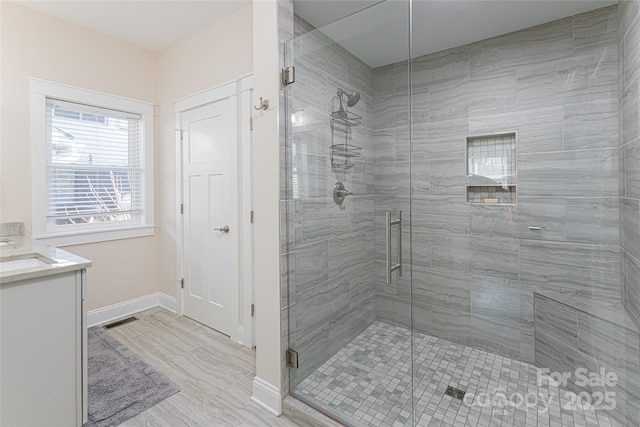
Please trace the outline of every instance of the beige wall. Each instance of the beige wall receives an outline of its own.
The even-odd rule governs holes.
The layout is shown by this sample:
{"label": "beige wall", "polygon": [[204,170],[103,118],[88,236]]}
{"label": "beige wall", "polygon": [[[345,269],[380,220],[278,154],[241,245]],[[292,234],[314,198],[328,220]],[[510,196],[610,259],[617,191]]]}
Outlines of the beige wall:
{"label": "beige wall", "polygon": [[71,251],[94,261],[94,265],[89,271],[88,310],[106,306],[159,291],[175,296],[175,244],[176,217],[175,166],[175,119],[173,102],[177,99],[229,81],[252,71],[252,8],[248,6],[213,24],[160,54],[144,50],[11,2],[1,1],[1,58],[2,70],[0,86],[1,123],[0,160],[0,222],[22,221],[26,224],[25,235],[31,235],[31,200],[29,76],[155,103],[155,222],[157,226],[156,236],[67,247]]}
{"label": "beige wall", "polygon": [[[1,103],[0,179],[1,183],[0,210],[0,222],[23,221],[26,227],[25,234],[31,234],[31,178],[29,89],[28,76],[155,103],[157,83],[157,56],[153,53],[76,26],[11,2],[1,1],[1,52],[2,56]],[[93,260],[94,266],[88,271],[88,308],[92,309],[148,294],[157,291],[158,275],[158,250],[160,238],[157,234],[151,237],[69,247],[70,251]]]}
{"label": "beige wall", "polygon": [[159,58],[158,91],[159,114],[156,123],[156,135],[159,145],[157,152],[159,163],[157,179],[161,190],[159,194],[160,210],[156,212],[156,218],[162,228],[160,251],[160,291],[172,296],[176,295],[176,185],[176,145],[174,100],[229,82],[252,71],[252,7],[249,5],[237,11],[160,54]]}

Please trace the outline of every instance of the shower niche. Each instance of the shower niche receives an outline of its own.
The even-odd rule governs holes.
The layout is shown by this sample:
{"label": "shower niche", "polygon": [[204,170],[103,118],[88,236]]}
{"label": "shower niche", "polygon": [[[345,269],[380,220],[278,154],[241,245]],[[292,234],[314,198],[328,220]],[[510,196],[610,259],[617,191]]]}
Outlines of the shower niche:
{"label": "shower niche", "polygon": [[496,204],[500,205],[511,204],[516,204],[517,198],[517,137],[516,132],[505,133],[467,137],[466,142],[466,160],[467,168],[466,199],[468,203],[477,204]]}

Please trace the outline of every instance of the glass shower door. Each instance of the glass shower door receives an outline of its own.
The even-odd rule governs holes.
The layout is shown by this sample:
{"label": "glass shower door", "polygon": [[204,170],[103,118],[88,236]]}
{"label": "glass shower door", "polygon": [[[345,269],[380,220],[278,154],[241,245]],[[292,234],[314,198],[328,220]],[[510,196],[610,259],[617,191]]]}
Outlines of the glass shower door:
{"label": "glass shower door", "polygon": [[[286,45],[287,64],[295,67],[295,83],[286,86],[286,187],[281,205],[286,212],[286,248],[283,255],[287,264],[289,345],[297,357],[297,367],[288,369],[291,395],[349,425],[412,425],[411,320],[410,181],[408,51],[408,2],[383,2],[319,29],[295,15],[296,37]],[[385,64],[356,48],[373,31],[380,31],[371,18],[380,14],[396,16],[385,30],[393,41]],[[382,71],[388,68],[394,73],[389,79]]]}

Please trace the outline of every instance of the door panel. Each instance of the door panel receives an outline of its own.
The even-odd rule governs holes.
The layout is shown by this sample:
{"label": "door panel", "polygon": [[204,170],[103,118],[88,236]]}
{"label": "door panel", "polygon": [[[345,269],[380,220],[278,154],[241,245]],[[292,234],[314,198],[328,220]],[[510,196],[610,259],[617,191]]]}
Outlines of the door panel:
{"label": "door panel", "polygon": [[[185,281],[184,314],[225,334],[230,335],[230,317],[231,287],[238,284],[231,283],[232,271],[238,268],[235,219],[237,215],[237,205],[231,188],[237,188],[236,153],[237,141],[234,104],[227,98],[181,113],[183,135],[184,229],[184,277]],[[214,230],[229,226],[229,231]]]}

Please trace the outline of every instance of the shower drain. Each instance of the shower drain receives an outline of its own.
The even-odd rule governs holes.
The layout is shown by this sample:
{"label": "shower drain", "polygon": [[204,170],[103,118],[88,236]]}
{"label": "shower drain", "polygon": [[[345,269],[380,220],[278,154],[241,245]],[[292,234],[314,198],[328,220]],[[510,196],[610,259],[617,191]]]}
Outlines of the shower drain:
{"label": "shower drain", "polygon": [[459,389],[452,386],[448,386],[444,394],[460,400],[464,400],[463,399],[466,392],[467,391]]}

